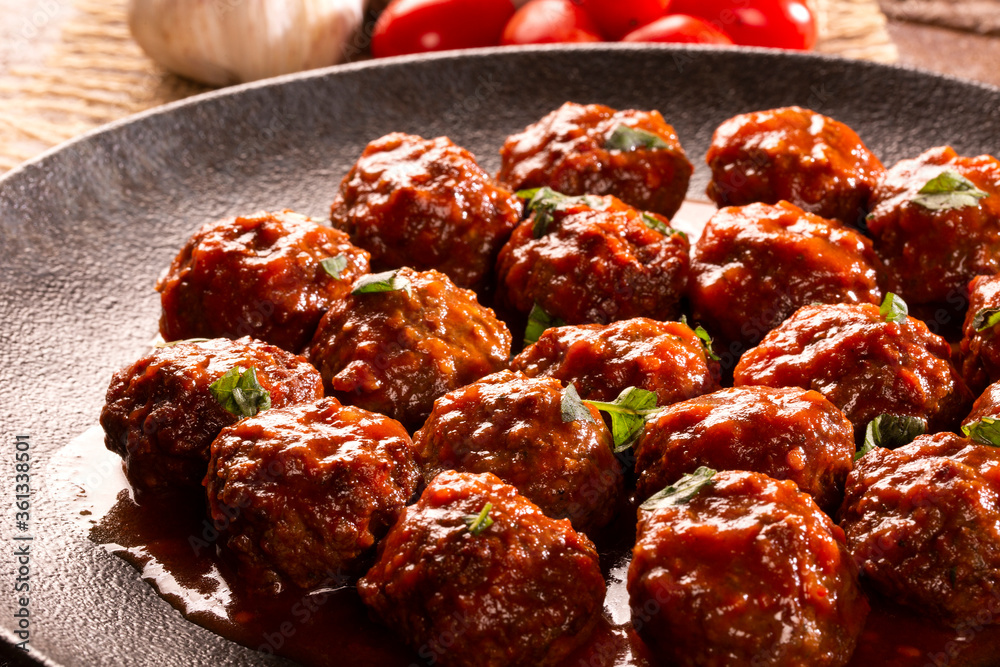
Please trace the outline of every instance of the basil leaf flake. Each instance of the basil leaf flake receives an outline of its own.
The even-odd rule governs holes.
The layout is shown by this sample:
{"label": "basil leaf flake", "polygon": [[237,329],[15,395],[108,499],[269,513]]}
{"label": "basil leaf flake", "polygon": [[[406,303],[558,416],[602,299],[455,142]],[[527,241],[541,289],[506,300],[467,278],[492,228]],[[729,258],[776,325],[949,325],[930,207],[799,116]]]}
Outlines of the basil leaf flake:
{"label": "basil leaf flake", "polygon": [[918,191],[918,195],[912,199],[912,202],[930,210],[937,211],[979,206],[979,199],[986,198],[989,194],[979,189],[969,180],[955,170],[948,169],[929,181]]}
{"label": "basil leaf flake", "polygon": [[641,434],[648,418],[660,411],[657,407],[657,397],[654,392],[633,386],[625,389],[620,394],[613,402],[607,402],[588,400],[584,402],[608,414],[611,420],[612,433],[614,442],[614,451],[618,453],[631,447]]}
{"label": "basil leaf flake", "polygon": [[269,392],[260,385],[257,379],[255,369],[252,365],[245,371],[237,365],[227,371],[210,385],[209,389],[213,396],[227,412],[242,418],[251,417],[271,407]]}
{"label": "basil leaf flake", "polygon": [[712,479],[716,471],[702,465],[692,473],[686,474],[673,484],[666,487],[646,500],[640,505],[640,509],[650,511],[686,503],[693,498],[704,488],[713,484]]}
{"label": "basil leaf flake", "polygon": [[367,274],[359,278],[354,284],[352,294],[355,295],[396,291],[406,291],[408,295],[412,294],[410,282],[404,277],[398,275],[399,270],[398,269],[375,274]]}
{"label": "basil leaf flake", "polygon": [[1000,420],[989,417],[985,417],[980,420],[971,424],[962,426],[962,433],[969,437],[978,443],[994,447],[1000,447]]}
{"label": "basil leaf flake", "polygon": [[527,199],[526,210],[534,216],[532,230],[533,238],[537,239],[547,234],[551,225],[553,211],[562,210],[572,206],[581,205],[598,210],[606,210],[608,203],[601,197],[589,195],[571,196],[563,194],[549,187],[543,187],[518,191],[515,195],[523,199]]}
{"label": "basil leaf flake", "polygon": [[655,216],[643,211],[642,216],[643,221],[647,227],[666,236],[678,235],[687,240],[687,234],[680,230],[671,227]]}
{"label": "basil leaf flake", "polygon": [[702,326],[698,325],[694,330],[695,335],[701,340],[704,349],[707,356],[714,361],[720,361],[720,357],[715,353],[712,347],[713,339]]}
{"label": "basil leaf flake", "polygon": [[971,325],[976,332],[981,332],[994,327],[1000,322],[1000,308],[985,308],[978,311],[973,318]]}
{"label": "basil leaf flake", "polygon": [[892,292],[887,292],[878,312],[885,322],[890,323],[900,323],[906,320],[908,313],[908,306],[904,300]]}
{"label": "basil leaf flake", "polygon": [[854,460],[858,460],[877,447],[893,449],[909,444],[918,436],[927,432],[927,423],[924,419],[917,417],[900,415],[882,414],[868,423],[862,448],[855,453]]}
{"label": "basil leaf flake", "polygon": [[525,345],[530,345],[536,342],[545,330],[549,328],[564,326],[566,324],[564,320],[550,315],[535,302],[530,312],[524,335],[524,341]]}
{"label": "basil leaf flake", "polygon": [[561,416],[564,423],[575,421],[585,421],[593,423],[595,421],[593,415],[581,399],[573,383],[569,383],[563,391],[561,401]]}
{"label": "basil leaf flake", "polygon": [[492,503],[486,502],[478,515],[467,515],[463,518],[470,533],[474,536],[478,537],[493,524],[493,520],[489,517],[489,513],[492,509]]}
{"label": "basil leaf flake", "polygon": [[320,265],[326,273],[335,279],[339,280],[348,264],[348,257],[344,254],[339,254],[335,256],[326,258],[320,261]]}
{"label": "basil leaf flake", "polygon": [[670,148],[662,138],[651,132],[621,124],[616,127],[606,138],[604,149],[609,150],[617,150],[625,152],[632,152],[641,148],[650,150]]}

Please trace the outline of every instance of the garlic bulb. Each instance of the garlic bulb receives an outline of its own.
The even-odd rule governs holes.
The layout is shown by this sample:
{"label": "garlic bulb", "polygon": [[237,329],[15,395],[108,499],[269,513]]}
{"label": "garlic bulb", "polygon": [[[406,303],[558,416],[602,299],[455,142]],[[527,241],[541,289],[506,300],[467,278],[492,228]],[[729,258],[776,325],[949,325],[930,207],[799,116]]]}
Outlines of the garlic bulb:
{"label": "garlic bulb", "polygon": [[129,25],[134,39],[151,58],[172,72],[211,85],[226,85],[335,64],[345,59],[351,46],[351,41],[361,24],[365,0],[130,0],[128,10]]}

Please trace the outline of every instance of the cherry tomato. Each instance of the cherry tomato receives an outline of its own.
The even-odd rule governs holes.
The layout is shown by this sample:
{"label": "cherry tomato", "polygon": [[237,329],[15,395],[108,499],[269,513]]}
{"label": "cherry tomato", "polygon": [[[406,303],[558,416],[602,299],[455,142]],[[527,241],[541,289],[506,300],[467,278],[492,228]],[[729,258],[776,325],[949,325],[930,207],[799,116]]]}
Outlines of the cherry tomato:
{"label": "cherry tomato", "polygon": [[601,41],[601,35],[596,25],[587,12],[572,0],[531,0],[515,12],[504,30],[501,41],[502,45],[572,42],[592,42]]}
{"label": "cherry tomato", "polygon": [[733,41],[725,34],[706,21],[689,15],[673,14],[658,19],[626,35],[621,41],[628,42],[659,42],[733,45]]}
{"label": "cherry tomato", "polygon": [[704,18],[730,36],[735,43],[741,45],[803,50],[812,49],[816,40],[816,24],[812,13],[802,0],[672,0],[671,11]]}
{"label": "cherry tomato", "polygon": [[627,34],[642,26],[648,24],[661,17],[666,13],[671,0],[581,0],[581,2],[598,26],[609,39],[618,40],[623,38]]}
{"label": "cherry tomato", "polygon": [[372,52],[375,57],[383,57],[424,52],[498,45],[505,25],[516,11],[512,0],[393,0],[377,20],[372,39]]}

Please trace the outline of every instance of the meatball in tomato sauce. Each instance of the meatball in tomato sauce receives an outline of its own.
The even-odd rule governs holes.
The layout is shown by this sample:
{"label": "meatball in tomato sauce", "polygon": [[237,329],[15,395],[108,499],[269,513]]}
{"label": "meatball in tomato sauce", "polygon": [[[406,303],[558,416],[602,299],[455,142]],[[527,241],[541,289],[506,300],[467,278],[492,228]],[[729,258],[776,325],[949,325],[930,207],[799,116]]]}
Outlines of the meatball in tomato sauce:
{"label": "meatball in tomato sauce", "polygon": [[116,373],[110,382],[100,420],[105,433],[105,446],[123,458],[126,476],[134,489],[140,493],[185,488],[199,491],[208,466],[211,443],[223,428],[234,423],[244,415],[228,411],[212,391],[212,385],[229,373],[245,374],[252,369],[256,384],[267,393],[269,406],[276,408],[323,397],[323,387],[319,373],[303,358],[271,345],[245,337],[237,340],[223,339],[183,342],[157,348]]}
{"label": "meatball in tomato sauce", "polygon": [[320,371],[328,392],[344,402],[393,417],[412,430],[418,429],[429,413],[435,398],[506,367],[510,354],[511,336],[503,323],[497,320],[492,310],[479,304],[473,292],[455,286],[447,276],[436,271],[419,272],[405,267],[397,271],[371,275],[355,284],[351,293],[324,316],[306,353]]}
{"label": "meatball in tomato sauce", "polygon": [[563,385],[554,378],[529,378],[519,373],[503,371],[451,392],[438,399],[427,421],[414,437],[416,459],[428,481],[447,469],[479,473],[490,472],[515,488],[553,518],[568,518],[577,530],[587,532],[607,524],[616,514],[623,489],[622,472],[614,455],[612,437],[596,409],[590,407],[591,419],[565,420],[562,409]]}
{"label": "meatball in tomato sauce", "polygon": [[758,346],[747,351],[736,366],[734,377],[735,385],[790,386],[817,390],[844,412],[854,425],[856,436],[862,434],[869,421],[883,414],[916,417],[926,421],[930,432],[953,429],[967,412],[973,396],[950,361],[951,349],[944,339],[930,332],[924,323],[910,316],[893,317],[891,321],[880,313],[879,306],[868,304],[806,305],[768,334]]}
{"label": "meatball in tomato sauce", "polygon": [[582,105],[569,102],[519,133],[508,137],[501,151],[502,163],[497,179],[514,190],[548,187],[568,195],[613,195],[633,206],[669,217],[676,213],[684,199],[693,169],[684,152],[676,133],[658,111],[617,110],[601,105]]}
{"label": "meatball in tomato sauce", "polygon": [[961,369],[964,378],[973,390],[980,390],[988,384],[1000,380],[1000,318],[1000,275],[978,276],[971,281],[968,287],[970,293],[967,313],[963,325],[963,337],[960,344]]}
{"label": "meatball in tomato sauce", "polygon": [[869,208],[869,199],[885,171],[880,161],[864,144],[857,134],[845,124],[810,110],[793,106],[737,115],[716,128],[706,159],[713,175],[706,194],[720,206],[737,206],[757,202],[773,204],[786,200],[814,214],[852,225],[860,224]]}
{"label": "meatball in tomato sauce", "polygon": [[792,481],[776,480],[759,473],[744,471],[716,472],[703,468],[678,489],[645,502],[640,510],[636,541],[627,579],[633,626],[663,664],[683,666],[707,665],[842,666],[849,661],[869,611],[841,530]]}
{"label": "meatball in tomato sauce", "polygon": [[917,437],[912,443],[894,450],[877,448],[861,458],[848,478],[840,523],[847,535],[849,547],[865,581],[888,598],[946,622],[955,623],[976,619],[982,610],[1000,611],[1000,509],[996,500],[1000,492],[1000,450],[947,432]]}
{"label": "meatball in tomato sauce", "polygon": [[613,197],[578,197],[538,206],[527,220],[520,224],[500,253],[498,260],[497,302],[502,311],[522,318],[538,307],[554,320],[567,324],[604,323],[637,317],[665,320],[673,319],[680,313],[680,301],[686,287],[689,267],[689,246],[686,236],[670,228],[662,217],[636,210]]}
{"label": "meatball in tomato sauce", "polygon": [[473,155],[444,137],[430,139],[394,132],[370,143],[342,182],[331,209],[331,220],[334,226],[348,233],[353,242],[371,253],[373,270],[380,271],[408,266],[420,270],[435,269],[447,275],[460,287],[480,290],[486,285],[498,251],[522,217],[520,200],[509,191],[497,186],[477,164]]}
{"label": "meatball in tomato sauce", "polygon": [[888,288],[914,305],[946,303],[956,299],[964,299],[969,282],[978,274],[994,274],[1000,272],[1000,162],[993,156],[961,157],[951,147],[937,147],[929,150],[917,158],[900,162],[891,168],[876,191],[867,224],[876,251],[886,264],[888,272]]}
{"label": "meatball in tomato sauce", "polygon": [[872,249],[871,241],[853,229],[807,212],[782,200],[776,204],[753,204],[722,209],[711,218],[693,249],[688,293],[693,319],[703,325],[715,337],[719,348],[729,350],[736,358],[748,346],[755,345],[771,330],[802,306],[813,303],[880,303],[883,297],[878,282],[884,278],[884,268]]}
{"label": "meatball in tomato sauce", "polygon": [[211,515],[218,525],[226,525],[226,546],[238,559],[240,574],[254,589],[276,593],[289,583],[305,588],[362,572],[376,542],[387,532],[415,491],[420,476],[412,456],[412,444],[405,429],[392,419],[351,406],[343,406],[331,397],[319,401],[266,411],[224,429],[212,445],[212,456],[205,482]]}
{"label": "meatball in tomato sauce", "polygon": [[231,218],[204,225],[186,244],[156,286],[161,298],[160,334],[168,341],[192,338],[239,337],[248,335],[297,353],[309,342],[323,313],[346,296],[353,280],[368,272],[369,254],[351,244],[346,234],[289,211]]}
{"label": "meatball in tomato sauce", "polygon": [[550,519],[539,508],[492,474],[474,474],[448,471],[433,479],[416,504],[408,507],[380,545],[378,561],[357,585],[363,602],[412,647],[445,667],[553,667],[586,641],[599,620],[606,589],[595,547],[586,536],[575,531],[568,521]]}

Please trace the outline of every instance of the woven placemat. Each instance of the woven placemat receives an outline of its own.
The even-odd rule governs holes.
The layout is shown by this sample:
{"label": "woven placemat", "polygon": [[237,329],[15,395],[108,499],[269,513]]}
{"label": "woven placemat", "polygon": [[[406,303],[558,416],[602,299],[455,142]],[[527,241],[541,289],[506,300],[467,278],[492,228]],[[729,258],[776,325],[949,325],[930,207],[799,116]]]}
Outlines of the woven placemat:
{"label": "woven placemat", "polygon": [[[0,174],[44,150],[92,128],[133,113],[204,91],[208,88],[170,74],[151,61],[132,40],[126,23],[126,0],[75,0],[71,14],[61,26],[61,35],[38,64],[13,66],[0,75]],[[898,55],[886,30],[886,20],[875,0],[811,0],[817,14],[819,34],[817,51],[885,62],[894,62]]]}
{"label": "woven placemat", "polygon": [[881,7],[887,15],[898,20],[946,27],[988,35],[1000,35],[1000,1],[996,0],[881,0]]}

